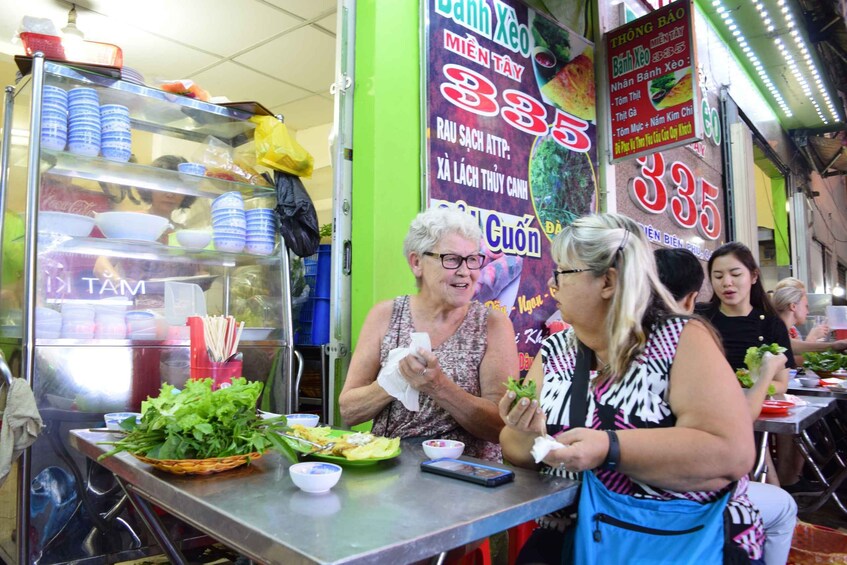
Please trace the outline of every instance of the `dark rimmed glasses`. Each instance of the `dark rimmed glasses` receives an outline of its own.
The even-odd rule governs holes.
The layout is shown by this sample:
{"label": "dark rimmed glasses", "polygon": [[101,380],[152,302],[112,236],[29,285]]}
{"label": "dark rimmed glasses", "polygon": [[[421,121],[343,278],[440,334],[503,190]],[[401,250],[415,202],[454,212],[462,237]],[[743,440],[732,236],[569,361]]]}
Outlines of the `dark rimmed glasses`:
{"label": "dark rimmed glasses", "polygon": [[589,269],[577,269],[563,270],[553,269],[552,273],[553,275],[554,284],[558,287],[558,276],[561,275],[572,274],[589,271]]}
{"label": "dark rimmed glasses", "polygon": [[485,263],[486,256],[480,253],[464,256],[448,253],[441,254],[430,252],[423,252],[423,255],[440,258],[442,267],[449,270],[458,270],[464,262],[469,270],[479,270]]}

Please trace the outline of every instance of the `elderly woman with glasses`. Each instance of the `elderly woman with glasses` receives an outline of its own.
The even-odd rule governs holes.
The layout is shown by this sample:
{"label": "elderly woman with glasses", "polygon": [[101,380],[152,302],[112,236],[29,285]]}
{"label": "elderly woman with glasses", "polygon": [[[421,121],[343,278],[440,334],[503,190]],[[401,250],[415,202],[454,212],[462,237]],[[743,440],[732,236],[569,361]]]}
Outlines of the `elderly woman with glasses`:
{"label": "elderly woman with glasses", "polygon": [[[763,531],[760,516],[745,495],[746,475],[753,465],[755,450],[750,416],[732,370],[722,355],[718,336],[701,322],[684,314],[658,278],[654,257],[637,222],[614,213],[581,217],[555,237],[551,254],[557,266],[549,283],[551,294],[570,330],[547,337],[527,376],[540,392],[538,400],[517,399],[511,390],[498,403],[506,426],[500,436],[504,457],[514,464],[536,468],[531,450],[536,439],[549,433],[562,448],[552,449],[542,460],[541,473],[576,479],[590,472],[609,490],[629,496],[664,501],[684,499],[705,503],[716,501],[731,492],[724,514],[728,527],[729,550],[756,560],[762,557]],[[564,532],[572,530],[572,514],[564,509],[539,519],[540,526],[523,549],[517,563],[560,563],[567,544]],[[674,558],[657,555],[656,560]]]}
{"label": "elderly woman with glasses", "polygon": [[[339,399],[340,413],[346,424],[353,425],[373,419],[373,433],[381,435],[408,438],[448,438],[465,442],[465,455],[495,461],[502,460],[498,439],[503,423],[498,413],[497,403],[503,393],[507,379],[518,374],[518,357],[513,326],[508,317],[473,300],[475,286],[485,259],[480,250],[482,235],[477,222],[469,215],[453,209],[433,208],[419,214],[413,221],[404,242],[404,254],[417,283],[418,293],[399,297],[375,305],[366,318]],[[379,385],[377,377],[392,350],[411,346],[411,332],[429,333],[432,351],[415,350],[399,361],[399,372],[408,384],[419,392],[419,410],[411,411]]]}

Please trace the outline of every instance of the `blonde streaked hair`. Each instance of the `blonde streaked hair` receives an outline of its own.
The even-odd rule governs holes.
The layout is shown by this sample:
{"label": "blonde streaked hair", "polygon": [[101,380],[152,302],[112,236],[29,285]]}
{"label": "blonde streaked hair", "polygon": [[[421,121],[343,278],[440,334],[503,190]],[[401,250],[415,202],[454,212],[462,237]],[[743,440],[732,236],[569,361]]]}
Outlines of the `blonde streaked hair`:
{"label": "blonde streaked hair", "polygon": [[774,291],[778,290],[785,287],[792,287],[801,290],[805,292],[806,288],[805,284],[800,280],[794,277],[787,277],[780,280],[775,286]]}
{"label": "blonde streaked hair", "polygon": [[601,382],[613,375],[622,379],[633,360],[645,347],[651,326],[663,315],[684,313],[659,279],[653,253],[639,225],[630,218],[616,214],[596,214],[579,218],[557,235],[552,244],[552,259],[565,269],[586,269],[595,277],[603,276],[612,268],[617,269],[617,283],[604,326],[608,335],[608,366],[599,376]]}
{"label": "blonde streaked hair", "polygon": [[771,300],[776,310],[780,314],[790,309],[791,305],[799,303],[806,294],[805,286],[800,287],[787,284],[782,286],[778,285],[771,298]]}

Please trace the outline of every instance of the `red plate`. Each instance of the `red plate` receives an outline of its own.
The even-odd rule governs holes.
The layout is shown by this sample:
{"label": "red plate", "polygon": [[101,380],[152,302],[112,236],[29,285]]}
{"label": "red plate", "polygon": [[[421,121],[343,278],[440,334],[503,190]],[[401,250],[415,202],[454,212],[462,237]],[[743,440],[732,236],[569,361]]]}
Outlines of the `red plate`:
{"label": "red plate", "polygon": [[788,401],[772,400],[767,400],[762,403],[761,414],[764,415],[783,415],[787,414],[789,409],[795,406],[792,402]]}

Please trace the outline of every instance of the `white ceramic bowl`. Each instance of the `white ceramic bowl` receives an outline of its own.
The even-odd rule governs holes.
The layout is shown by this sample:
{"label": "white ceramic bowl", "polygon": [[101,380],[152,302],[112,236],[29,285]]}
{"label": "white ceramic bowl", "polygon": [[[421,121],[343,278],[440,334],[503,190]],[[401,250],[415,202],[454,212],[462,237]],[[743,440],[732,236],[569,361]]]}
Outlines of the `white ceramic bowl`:
{"label": "white ceramic bowl", "polygon": [[448,458],[456,458],[462,455],[465,445],[462,441],[435,439],[433,440],[427,440],[422,443],[425,454],[431,459]]}
{"label": "white ceramic bowl", "polygon": [[141,415],[140,413],[130,412],[117,412],[115,413],[108,413],[104,415],[104,418],[107,428],[113,430],[119,430],[121,422],[128,418],[135,417],[137,423],[140,423]]}
{"label": "white ceramic bowl", "polygon": [[138,212],[107,212],[97,214],[95,220],[96,224],[104,234],[108,238],[148,241],[154,241],[158,239],[169,225],[168,219],[156,215]]}
{"label": "white ceramic bowl", "polygon": [[39,231],[53,233],[58,233],[68,235],[74,237],[87,237],[91,232],[95,224],[94,218],[82,215],[59,212],[41,211],[38,216],[39,227]]}
{"label": "white ceramic bowl", "polygon": [[211,240],[212,235],[209,230],[193,229],[184,229],[176,232],[176,238],[180,245],[187,249],[199,250],[205,248]]}
{"label": "white ceramic bowl", "polygon": [[319,423],[319,416],[315,414],[297,413],[295,414],[286,414],[287,426],[300,425],[309,428],[314,427]]}
{"label": "white ceramic bowl", "polygon": [[799,377],[799,380],[804,387],[817,387],[819,384],[819,378],[813,377]]}
{"label": "white ceramic bowl", "polygon": [[343,469],[339,466],[331,463],[321,462],[305,462],[292,465],[289,469],[292,480],[300,489],[306,492],[316,494],[328,492],[337,483],[341,476]]}

